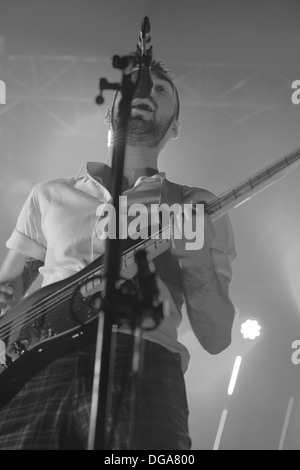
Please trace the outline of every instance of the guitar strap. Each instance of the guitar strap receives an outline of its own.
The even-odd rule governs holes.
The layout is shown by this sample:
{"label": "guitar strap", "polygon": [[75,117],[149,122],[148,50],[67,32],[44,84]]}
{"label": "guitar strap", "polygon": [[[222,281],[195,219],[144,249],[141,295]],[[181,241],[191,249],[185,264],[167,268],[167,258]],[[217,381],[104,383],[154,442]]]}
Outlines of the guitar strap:
{"label": "guitar strap", "polygon": [[179,184],[170,181],[165,178],[162,184],[160,200],[160,204],[165,203],[169,205],[169,206],[175,203],[177,203],[182,204],[183,198],[183,186]]}
{"label": "guitar strap", "polygon": [[[173,300],[180,305],[182,302],[181,294],[182,290],[181,269],[177,258],[172,254],[170,250],[169,249],[153,260],[156,272],[160,278],[166,285],[168,287],[172,288],[172,296],[178,296],[178,298]],[[183,190],[184,186],[170,181],[164,178],[162,185],[160,199],[160,204],[166,203],[170,206],[176,203],[183,204]]]}

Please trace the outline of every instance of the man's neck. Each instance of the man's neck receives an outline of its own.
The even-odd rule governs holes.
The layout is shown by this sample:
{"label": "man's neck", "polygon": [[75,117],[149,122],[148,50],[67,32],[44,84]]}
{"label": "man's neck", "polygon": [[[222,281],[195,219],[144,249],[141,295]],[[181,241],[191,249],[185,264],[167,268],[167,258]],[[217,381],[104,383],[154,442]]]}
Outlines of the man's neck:
{"label": "man's neck", "polygon": [[[158,158],[159,153],[157,148],[137,147],[127,146],[125,152],[124,173],[124,179],[123,190],[131,188],[135,183],[137,179],[141,176],[151,176],[158,172],[157,164]],[[110,151],[108,157],[106,164],[110,167],[112,167],[112,151]]]}

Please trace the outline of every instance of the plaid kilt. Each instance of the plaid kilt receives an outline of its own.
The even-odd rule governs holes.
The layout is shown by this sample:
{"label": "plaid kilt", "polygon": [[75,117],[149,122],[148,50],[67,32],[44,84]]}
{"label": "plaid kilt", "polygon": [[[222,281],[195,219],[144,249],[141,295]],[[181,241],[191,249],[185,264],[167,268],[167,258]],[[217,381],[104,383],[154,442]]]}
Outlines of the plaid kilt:
{"label": "plaid kilt", "polygon": [[[40,373],[33,377],[9,403],[0,410],[0,450],[82,450],[87,449],[90,419],[91,396],[94,370],[94,347],[89,346],[81,351],[65,356],[49,365]],[[129,363],[131,339],[130,335],[118,333],[113,388],[112,415],[109,423],[114,423],[110,449],[115,450],[190,450],[191,444],[188,429],[188,410],[185,386],[178,355],[153,342],[143,340],[144,353],[142,378],[139,382],[134,424],[134,438],[129,442],[129,427],[132,423],[132,405],[130,381],[124,372]],[[127,377],[126,383],[124,388],[124,377]]]}

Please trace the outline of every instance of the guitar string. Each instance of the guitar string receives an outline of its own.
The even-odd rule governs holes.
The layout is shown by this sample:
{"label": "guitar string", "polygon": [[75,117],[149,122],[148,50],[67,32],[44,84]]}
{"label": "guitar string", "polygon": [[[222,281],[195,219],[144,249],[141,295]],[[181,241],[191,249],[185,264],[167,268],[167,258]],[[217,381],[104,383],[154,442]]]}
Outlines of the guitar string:
{"label": "guitar string", "polygon": [[[22,326],[22,330],[26,330],[26,327],[31,325],[33,321],[46,314],[49,320],[49,315],[56,309],[72,299],[76,292],[71,284],[61,290],[60,295],[55,292],[55,298],[52,302],[47,299],[37,304],[26,310],[11,320],[1,327],[0,332],[3,336],[11,330],[11,334],[18,330],[20,326]],[[100,277],[97,273],[101,272],[101,267],[95,269],[94,274],[94,279]],[[127,258],[127,266],[133,262],[133,258],[130,254]],[[93,281],[86,279],[83,285],[87,283]],[[91,272],[88,277],[92,277]],[[40,307],[43,303],[43,308]],[[12,321],[15,324],[11,325]],[[152,245],[156,245],[153,242]]]}
{"label": "guitar string", "polygon": [[73,298],[76,292],[73,288],[68,291],[64,292],[60,296],[56,297],[55,301],[50,303],[44,302],[43,309],[32,308],[24,312],[13,320],[14,324],[12,326],[10,321],[6,327],[2,327],[0,331],[2,338],[7,334],[12,334],[17,331],[21,328],[24,334],[25,334],[28,326],[32,326],[32,323],[47,314],[48,321],[51,321],[51,316],[52,312],[57,310],[60,306],[61,307]]}
{"label": "guitar string", "polygon": [[[54,302],[48,304],[45,302],[43,309],[36,309],[32,308],[30,314],[26,315],[26,311],[19,315],[18,320],[11,320],[15,323],[12,326],[10,321],[6,327],[3,327],[0,331],[2,337],[5,337],[5,333],[11,335],[21,329],[24,335],[27,331],[27,328],[32,326],[33,322],[37,320],[47,314],[47,320],[51,322],[51,315],[53,311],[57,311],[58,308],[61,307],[73,298],[76,292],[72,289],[56,298]],[[31,310],[29,309],[27,313]],[[80,322],[77,323],[80,324]]]}
{"label": "guitar string", "polygon": [[[32,326],[32,322],[38,319],[46,314],[49,322],[49,316],[53,311],[62,306],[69,301],[75,296],[76,290],[70,288],[69,291],[63,292],[58,296],[56,295],[54,302],[50,302],[47,306],[47,301],[45,301],[42,310],[40,307],[41,303],[39,305],[37,304],[31,308],[17,316],[6,324],[6,328],[4,327],[0,328],[0,333],[5,336],[5,332],[7,335],[11,329],[10,335],[11,334],[18,330],[20,326],[24,332],[28,326]],[[126,262],[128,263],[132,262],[133,258],[130,260]],[[85,283],[89,283],[88,279]],[[11,322],[15,323],[11,326]],[[38,306],[39,308],[33,308]],[[15,322],[18,320],[18,323]]]}
{"label": "guitar string", "polygon": [[[32,327],[34,321],[39,319],[39,318],[44,315],[40,312],[36,312],[35,314],[31,314],[31,317],[29,318],[26,317],[26,320],[19,322],[19,324],[15,324],[11,329],[11,332],[8,328],[7,334],[11,335],[16,332],[21,332],[22,330],[22,335],[26,337],[26,333],[30,331],[28,328]],[[62,303],[61,301],[59,305],[57,305],[57,306],[53,305],[44,313],[50,316],[53,311],[57,311],[58,306],[63,306],[66,302],[70,301],[72,298],[73,292],[71,296],[70,294],[69,296],[64,298]],[[81,325],[78,321],[78,325],[73,325],[75,326],[73,327]],[[4,336],[2,337],[5,337],[5,333]]]}
{"label": "guitar string", "polygon": [[[72,296],[74,296],[74,292],[73,290],[67,294],[56,299],[56,301],[46,306],[42,309],[36,309],[32,308],[32,312],[30,314],[26,315],[30,310],[23,312],[18,316],[14,319],[10,321],[10,324],[6,324],[6,326],[0,329],[1,336],[5,337],[6,334],[10,334],[10,335],[19,330],[19,326],[20,327],[25,330],[27,326],[32,325],[32,321],[33,322],[41,317],[46,314],[50,314],[65,303],[72,299]],[[13,322],[13,325],[9,325]]]}
{"label": "guitar string", "polygon": [[[51,294],[47,299],[44,299],[28,309],[19,314],[14,318],[9,320],[0,327],[0,334],[3,335],[17,331],[19,326],[21,325],[25,328],[32,320],[49,313],[53,311],[53,308],[57,308],[65,302],[71,299],[74,294],[73,285],[77,285],[85,276],[81,277],[67,286],[62,288],[58,296],[58,293]],[[148,241],[141,241],[134,246],[134,249],[129,249],[124,252],[123,258],[127,258],[132,262],[133,258],[128,257],[128,254],[133,253],[141,246],[145,245]],[[161,239],[150,239],[147,244],[150,252],[153,247],[157,249],[157,244],[159,241],[161,247]],[[101,267],[97,267],[90,273],[84,283],[89,283],[89,278],[101,271]],[[168,225],[166,228],[157,232],[153,235],[162,234],[168,231],[170,227]],[[41,313],[39,309],[46,310],[47,308],[47,312]],[[54,302],[51,303],[51,297],[55,296]],[[20,323],[15,323],[19,318],[21,319]],[[168,240],[165,237],[164,242]],[[14,322],[13,326],[10,325]],[[26,316],[25,319],[22,317]]]}

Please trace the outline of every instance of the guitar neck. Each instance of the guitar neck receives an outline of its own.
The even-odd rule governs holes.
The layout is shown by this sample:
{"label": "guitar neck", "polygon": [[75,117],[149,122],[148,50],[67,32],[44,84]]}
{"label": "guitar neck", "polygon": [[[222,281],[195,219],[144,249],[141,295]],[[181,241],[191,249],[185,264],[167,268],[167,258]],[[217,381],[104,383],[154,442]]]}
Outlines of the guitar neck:
{"label": "guitar neck", "polygon": [[223,215],[230,209],[238,206],[252,198],[252,197],[276,182],[287,174],[291,167],[291,166],[300,161],[300,147],[289,154],[275,162],[254,175],[218,197],[213,198],[207,205],[206,212],[211,216],[212,220],[216,220]]}

